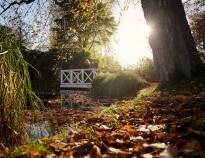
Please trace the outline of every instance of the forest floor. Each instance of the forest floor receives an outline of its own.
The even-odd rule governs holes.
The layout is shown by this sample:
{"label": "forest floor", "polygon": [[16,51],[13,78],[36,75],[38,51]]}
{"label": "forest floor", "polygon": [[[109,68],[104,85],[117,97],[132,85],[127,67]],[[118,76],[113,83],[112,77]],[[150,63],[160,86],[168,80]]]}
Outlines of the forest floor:
{"label": "forest floor", "polygon": [[[95,110],[85,111],[70,109],[65,110],[54,107],[47,111],[46,116],[51,116],[58,126],[63,125],[61,129],[57,129],[60,133],[48,138],[40,139],[33,143],[16,148],[14,152],[6,154],[5,150],[5,157],[15,157],[24,158],[28,157],[51,158],[78,158],[82,157],[87,158],[111,158],[140,157],[148,158],[157,157],[169,158],[182,157],[194,157],[201,158],[205,157],[205,87],[204,83],[198,83],[193,82],[189,83],[183,83],[171,89],[161,91],[155,90],[156,86],[152,86],[143,90],[133,99],[119,101],[108,107],[100,107]],[[55,105],[54,99],[52,104]],[[0,153],[4,151],[0,149]]]}

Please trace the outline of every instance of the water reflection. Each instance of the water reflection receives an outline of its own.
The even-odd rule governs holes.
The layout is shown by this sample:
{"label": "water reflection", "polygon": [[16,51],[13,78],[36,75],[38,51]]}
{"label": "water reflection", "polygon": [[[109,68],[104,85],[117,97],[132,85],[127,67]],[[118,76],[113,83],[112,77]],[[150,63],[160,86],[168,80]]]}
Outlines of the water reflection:
{"label": "water reflection", "polygon": [[61,106],[65,108],[70,108],[80,110],[86,111],[90,111],[95,109],[93,105],[94,101],[91,97],[90,95],[90,91],[71,90],[62,90],[60,91],[61,101]]}
{"label": "water reflection", "polygon": [[54,131],[53,129],[52,131],[52,127],[50,122],[49,121],[45,121],[43,122],[33,123],[27,124],[28,136],[29,134],[30,141],[34,141],[40,138],[47,137],[55,134]]}

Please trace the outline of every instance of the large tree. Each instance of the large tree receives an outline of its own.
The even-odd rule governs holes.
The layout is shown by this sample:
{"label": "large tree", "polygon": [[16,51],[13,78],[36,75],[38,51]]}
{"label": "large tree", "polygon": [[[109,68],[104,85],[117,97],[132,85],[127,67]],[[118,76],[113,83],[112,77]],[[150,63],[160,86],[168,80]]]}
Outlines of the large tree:
{"label": "large tree", "polygon": [[149,38],[150,45],[152,49],[155,65],[160,77],[160,81],[161,85],[164,85],[175,82],[181,79],[187,78],[189,79],[195,75],[200,68],[202,63],[196,49],[194,41],[187,21],[186,16],[183,5],[181,0],[141,0],[145,18],[148,24],[152,27],[152,31]]}

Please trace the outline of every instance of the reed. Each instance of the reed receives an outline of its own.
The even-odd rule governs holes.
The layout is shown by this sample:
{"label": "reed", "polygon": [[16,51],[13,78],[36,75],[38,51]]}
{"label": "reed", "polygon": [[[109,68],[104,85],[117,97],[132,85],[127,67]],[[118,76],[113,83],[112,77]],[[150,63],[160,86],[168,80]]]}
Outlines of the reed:
{"label": "reed", "polygon": [[17,35],[10,30],[9,28],[5,27],[0,27],[0,43],[2,47],[2,51],[0,54],[0,142],[7,146],[11,147],[25,143],[26,134],[25,123],[25,117],[24,110],[29,104],[34,108],[38,106],[41,101],[35,94],[32,89],[29,73],[28,69],[29,65],[24,59],[19,47],[20,46]]}

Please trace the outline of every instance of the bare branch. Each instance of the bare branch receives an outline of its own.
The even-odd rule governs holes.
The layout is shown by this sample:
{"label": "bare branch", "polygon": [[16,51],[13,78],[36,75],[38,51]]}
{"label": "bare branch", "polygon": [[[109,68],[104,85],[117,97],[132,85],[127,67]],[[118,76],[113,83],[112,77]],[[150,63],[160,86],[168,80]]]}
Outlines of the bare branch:
{"label": "bare branch", "polygon": [[27,4],[29,4],[35,1],[36,0],[20,0],[22,1],[17,2],[19,1],[15,1],[11,3],[4,9],[3,10],[0,14],[1,15],[5,12],[10,8],[15,5],[20,5],[24,3]]}

